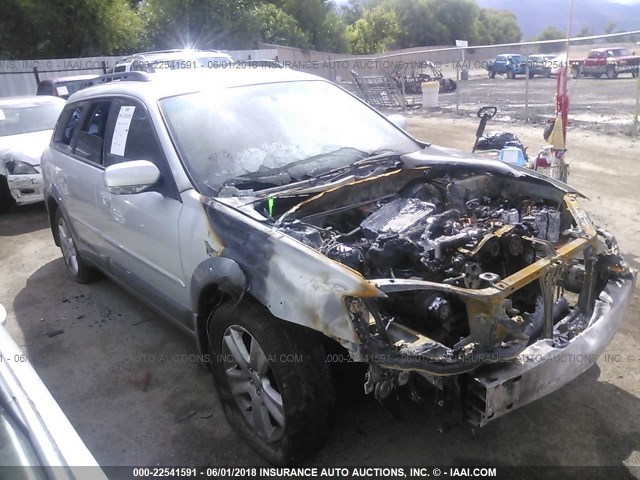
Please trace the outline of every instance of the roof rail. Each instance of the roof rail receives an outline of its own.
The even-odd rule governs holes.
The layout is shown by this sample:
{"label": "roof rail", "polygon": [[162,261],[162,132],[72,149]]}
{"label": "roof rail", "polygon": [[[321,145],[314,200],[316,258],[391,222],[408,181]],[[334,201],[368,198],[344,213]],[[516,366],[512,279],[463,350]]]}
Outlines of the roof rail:
{"label": "roof rail", "polygon": [[153,80],[151,76],[145,72],[136,71],[130,72],[120,72],[103,75],[96,78],[88,81],[83,84],[83,88],[108,83],[114,81],[130,81],[145,82]]}
{"label": "roof rail", "polygon": [[143,52],[139,52],[132,55],[146,55],[150,54],[169,53],[175,53],[184,51],[186,49],[167,49],[165,50],[160,50]]}

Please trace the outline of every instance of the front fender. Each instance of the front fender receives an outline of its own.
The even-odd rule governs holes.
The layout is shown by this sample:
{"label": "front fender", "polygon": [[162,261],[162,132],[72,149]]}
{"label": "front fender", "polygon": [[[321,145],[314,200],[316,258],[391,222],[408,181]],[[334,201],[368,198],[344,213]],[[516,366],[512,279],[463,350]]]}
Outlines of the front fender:
{"label": "front fender", "polygon": [[233,303],[238,303],[242,298],[248,289],[246,277],[238,263],[231,259],[223,257],[214,257],[206,260],[198,265],[193,274],[191,281],[191,301],[193,312],[198,312],[199,301],[201,293],[204,289],[214,284],[219,291],[229,296]]}

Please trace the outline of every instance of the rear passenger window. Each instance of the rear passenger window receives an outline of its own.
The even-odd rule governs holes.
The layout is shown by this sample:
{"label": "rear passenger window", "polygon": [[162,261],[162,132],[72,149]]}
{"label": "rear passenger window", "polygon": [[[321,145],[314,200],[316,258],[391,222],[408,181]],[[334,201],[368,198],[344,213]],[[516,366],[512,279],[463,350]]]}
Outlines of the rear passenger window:
{"label": "rear passenger window", "polygon": [[81,105],[74,108],[66,109],[65,110],[62,115],[53,139],[55,144],[70,146],[73,135],[82,115],[83,108]]}
{"label": "rear passenger window", "polygon": [[79,132],[74,154],[98,164],[103,164],[102,159],[104,140],[107,122],[111,105],[111,101],[102,101],[91,106],[89,114],[84,122],[83,129]]}

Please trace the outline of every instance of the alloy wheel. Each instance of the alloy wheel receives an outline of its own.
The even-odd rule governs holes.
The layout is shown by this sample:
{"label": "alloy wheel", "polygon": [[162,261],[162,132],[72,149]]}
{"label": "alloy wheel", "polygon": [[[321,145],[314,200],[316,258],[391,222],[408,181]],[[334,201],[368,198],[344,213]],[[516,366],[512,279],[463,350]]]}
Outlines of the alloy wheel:
{"label": "alloy wheel", "polygon": [[223,363],[226,376],[235,401],[246,421],[256,432],[260,437],[269,442],[277,441],[283,435],[285,424],[285,414],[281,392],[267,356],[258,342],[246,329],[237,325],[230,325],[224,332],[222,342]]}
{"label": "alloy wheel", "polygon": [[66,264],[73,275],[77,275],[79,270],[77,251],[74,242],[64,218],[60,218],[58,224],[58,234],[61,248]]}

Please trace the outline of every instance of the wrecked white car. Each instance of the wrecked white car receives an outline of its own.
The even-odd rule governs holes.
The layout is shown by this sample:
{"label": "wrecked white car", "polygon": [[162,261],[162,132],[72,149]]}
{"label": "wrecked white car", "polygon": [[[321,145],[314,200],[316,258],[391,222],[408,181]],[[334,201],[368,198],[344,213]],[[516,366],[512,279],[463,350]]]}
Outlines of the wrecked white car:
{"label": "wrecked white car", "polygon": [[65,104],[63,99],[48,96],[0,97],[0,214],[5,213],[14,205],[24,205],[43,201],[42,188],[42,176],[40,170],[40,158],[50,139],[56,121]]}
{"label": "wrecked white car", "polygon": [[317,77],[282,69],[250,69],[184,76],[112,75],[105,84],[73,94],[43,158],[45,194],[55,241],[60,245],[71,276],[78,281],[90,281],[98,268],[194,336],[212,370],[218,393],[230,423],[249,444],[272,463],[296,462],[318,450],[327,438],[334,395],[325,347],[338,344],[348,359],[369,364],[364,389],[382,400],[404,386],[429,384],[446,392],[445,398],[461,407],[463,417],[480,426],[561,387],[592,365],[618,330],[633,290],[636,273],[625,264],[612,235],[596,228],[578,202],[580,194],[566,185],[527,170],[419,142],[352,95]]}

